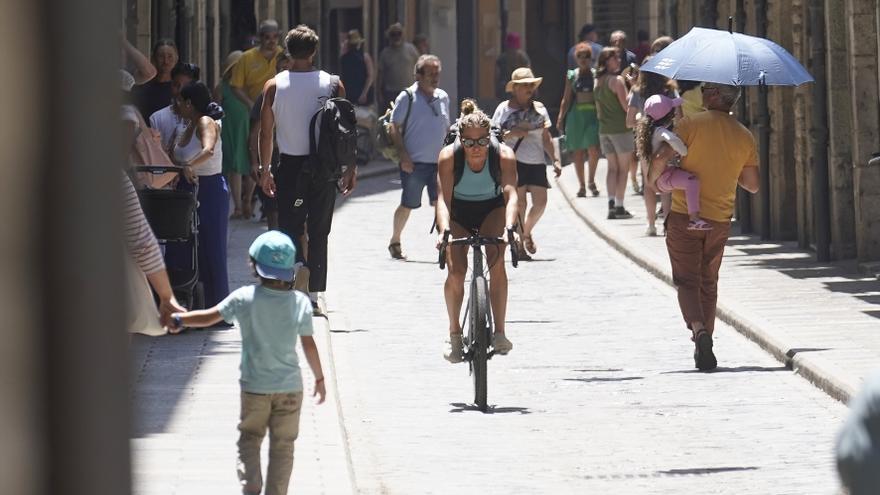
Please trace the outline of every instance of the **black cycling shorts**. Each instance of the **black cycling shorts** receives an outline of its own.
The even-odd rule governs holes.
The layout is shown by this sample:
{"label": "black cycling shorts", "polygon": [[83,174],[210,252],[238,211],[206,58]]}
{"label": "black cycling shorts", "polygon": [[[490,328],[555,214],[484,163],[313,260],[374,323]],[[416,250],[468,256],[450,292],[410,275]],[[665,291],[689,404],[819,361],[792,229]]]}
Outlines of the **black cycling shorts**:
{"label": "black cycling shorts", "polygon": [[480,229],[483,223],[490,213],[496,209],[505,207],[504,196],[500,195],[492,199],[481,201],[466,201],[453,198],[451,208],[451,219],[469,231],[475,231]]}

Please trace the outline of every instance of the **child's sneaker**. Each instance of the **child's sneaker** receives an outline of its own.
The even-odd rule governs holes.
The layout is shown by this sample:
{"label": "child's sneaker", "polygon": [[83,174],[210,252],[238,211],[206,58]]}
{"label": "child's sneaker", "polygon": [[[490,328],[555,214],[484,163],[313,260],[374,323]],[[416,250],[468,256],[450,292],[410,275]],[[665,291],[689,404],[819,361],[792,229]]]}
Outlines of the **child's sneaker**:
{"label": "child's sneaker", "polygon": [[713,227],[709,223],[702,219],[698,219],[696,220],[691,220],[688,225],[687,230],[698,231],[710,231]]}
{"label": "child's sneaker", "polygon": [[646,235],[650,237],[654,237],[657,236],[657,230],[655,226],[653,225],[648,225],[646,231]]}

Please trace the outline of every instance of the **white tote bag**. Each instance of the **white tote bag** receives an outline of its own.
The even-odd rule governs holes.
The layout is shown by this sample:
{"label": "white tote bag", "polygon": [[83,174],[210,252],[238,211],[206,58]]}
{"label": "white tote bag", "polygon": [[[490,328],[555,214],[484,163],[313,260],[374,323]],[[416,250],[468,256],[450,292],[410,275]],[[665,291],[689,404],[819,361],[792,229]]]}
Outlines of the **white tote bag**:
{"label": "white tote bag", "polygon": [[152,336],[166,335],[166,330],[160,325],[158,312],[149,283],[145,275],[135,263],[130,255],[126,253],[128,296],[128,333],[137,333]]}

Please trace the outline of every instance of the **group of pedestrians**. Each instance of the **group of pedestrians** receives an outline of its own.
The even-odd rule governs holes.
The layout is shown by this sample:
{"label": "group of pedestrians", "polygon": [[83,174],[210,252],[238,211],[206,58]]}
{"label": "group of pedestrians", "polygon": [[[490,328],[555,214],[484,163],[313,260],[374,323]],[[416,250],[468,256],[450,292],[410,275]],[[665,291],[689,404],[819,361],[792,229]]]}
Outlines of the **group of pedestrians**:
{"label": "group of pedestrians", "polygon": [[[126,168],[136,187],[187,191],[195,195],[198,203],[198,243],[169,243],[164,248],[163,271],[167,270],[163,277],[172,285],[176,281],[166,273],[191,273],[198,266],[198,283],[203,290],[205,304],[215,304],[228,295],[227,256],[228,189],[222,174],[222,142],[220,121],[225,116],[222,107],[213,100],[210,89],[200,80],[200,67],[180,60],[175,44],[169,40],[160,40],[153,48],[151,59],[146,62],[152,69],[153,77],[139,85],[128,70],[122,70],[125,107],[121,119],[132,132],[129,144],[129,162]],[[180,173],[151,174],[135,173],[131,166],[171,166],[181,166]],[[166,322],[171,310],[179,307],[167,301],[159,306],[161,321]],[[157,243],[155,236],[147,236],[141,233],[139,251],[144,253],[145,246]],[[149,271],[143,270],[151,280]],[[125,188],[128,197],[131,191]],[[151,247],[148,252],[157,252]]]}
{"label": "group of pedestrians", "polygon": [[[128,252],[159,298],[157,323],[175,334],[185,327],[229,326],[237,320],[242,331],[241,410],[239,448],[239,472],[243,493],[286,494],[289,483],[304,389],[295,348],[299,339],[315,377],[314,390],[319,402],[324,398],[323,374],[312,332],[312,316],[320,313],[316,296],[327,287],[327,243],[337,191],[348,195],[356,185],[356,164],[348,167],[339,181],[322,179],[310,145],[312,116],[332,97],[346,98],[346,89],[339,77],[314,68],[319,39],[315,31],[302,24],[286,34],[283,50],[278,45],[280,34],[276,21],[264,21],[259,28],[261,44],[245,52],[232,52],[222,72],[223,77],[214,93],[201,81],[199,67],[179,61],[176,48],[170,40],[157,43],[153,52],[154,77],[146,86],[129,93],[137,80],[130,71],[121,71],[122,84],[130,103],[122,111],[132,165],[179,165],[183,175],[171,174],[123,175]],[[187,311],[177,301],[165,266],[191,261],[192,252],[169,242],[164,254],[148,224],[129,176],[137,178],[141,187],[192,191],[198,199],[199,278],[205,289],[205,309]],[[257,237],[249,251],[254,273],[261,283],[228,293],[226,248],[230,198],[235,204],[235,216],[248,217],[248,191],[239,189],[230,197],[226,182],[254,176],[258,177],[265,204],[276,212],[277,228]],[[270,436],[270,460],[265,483],[261,473],[260,446],[268,429]],[[425,78],[437,82],[439,62]],[[149,293],[140,300],[153,304]]]}
{"label": "group of pedestrians", "polygon": [[[382,101],[393,102],[391,135],[400,157],[401,201],[395,212],[388,249],[392,258],[406,258],[400,239],[411,210],[420,207],[425,188],[440,232],[460,237],[474,231],[493,237],[510,231],[524,260],[539,250],[534,231],[547,206],[549,164],[558,178],[563,168],[551,135],[551,116],[537,94],[543,80],[526,65],[513,68],[503,86],[505,97],[491,114],[482,111],[472,99],[463,101],[458,120],[453,119],[449,97],[440,87],[442,60],[403,41],[403,27],[392,24],[387,33],[390,43],[375,65],[364,51],[360,32],[348,32],[342,73],[353,82],[351,94],[345,80],[314,67],[319,35],[303,24],[287,33],[281,49],[279,27],[273,20],[260,23],[260,46],[230,55],[214,95],[199,79],[199,67],[179,61],[173,44],[161,41],[154,49],[155,80],[136,92],[139,110],[153,112],[147,118],[169,160],[184,167],[184,179],[152,186],[189,189],[198,184],[202,274],[208,310],[184,312],[157,272],[161,264],[153,248],[139,250],[142,267],[161,298],[162,323],[173,329],[240,322],[242,331],[242,408],[239,443],[240,475],[245,493],[286,493],[304,388],[295,352],[295,339],[299,336],[315,377],[314,392],[323,400],[323,374],[311,335],[310,314],[320,314],[316,296],[326,289],[328,241],[337,191],[348,194],[356,187],[357,165],[350,165],[338,182],[321,178],[310,148],[310,119],[332,97],[368,102],[375,87]],[[752,135],[728,113],[740,93],[735,86],[696,84],[705,111],[684,119],[674,84],[633,68],[635,54],[625,49],[625,33],[613,32],[610,46],[599,47],[594,28],[588,25],[571,51],[574,64],[565,74],[565,88],[556,127],[566,135],[565,146],[574,156],[581,197],[601,194],[594,180],[600,152],[607,158],[608,219],[632,218],[623,203],[629,176],[638,155],[647,199],[656,191],[672,194],[666,213],[667,242],[682,313],[694,341],[696,366],[704,371],[717,365],[712,349],[717,279],[737,184],[752,192],[757,190],[757,159]],[[226,241],[230,199],[224,172],[242,178],[241,189],[233,193],[234,216],[250,217],[247,177],[257,177],[264,210],[277,215],[277,228],[255,240],[249,252],[259,284],[229,293],[226,272]],[[450,334],[443,357],[452,362],[462,361],[460,316],[467,265],[466,247],[450,248],[445,292]],[[507,354],[514,347],[505,331],[507,288],[503,249],[487,249],[495,333],[492,344],[497,354]],[[270,470],[265,484],[260,473],[258,449],[267,428],[271,431]],[[525,60],[517,36],[508,36],[505,64]],[[152,245],[141,221],[131,237]],[[169,264],[175,253],[165,250]],[[166,106],[157,104],[167,94]]]}
{"label": "group of pedestrians", "polygon": [[[673,40],[662,36],[649,45],[643,32],[639,35],[638,55],[627,49],[625,32],[613,31],[608,46],[600,46],[593,26],[585,25],[578,42],[570,51],[572,66],[565,74],[565,86],[556,125],[573,157],[579,184],[578,197],[600,195],[595,179],[600,154],[605,156],[609,220],[633,218],[624,205],[630,179],[635,193],[643,194],[647,212],[647,236],[657,236],[656,215],[661,213],[682,313],[695,345],[695,366],[705,371],[718,365],[711,348],[711,333],[714,326],[718,271],[730,224],[737,183],[751,193],[757,190],[757,162],[754,141],[747,129],[728,114],[739,95],[738,87],[686,81],[676,82],[639,68]],[[489,118],[468,99],[449,135],[449,98],[438,86],[440,59],[423,57],[413,66],[416,83],[394,95],[393,137],[400,157],[401,201],[395,213],[389,249],[392,259],[406,258],[399,238],[411,210],[420,207],[424,189],[435,208],[438,227],[460,236],[472,228],[490,235],[501,235],[504,226],[517,230],[520,257],[527,260],[539,249],[533,232],[547,205],[548,164],[558,176],[562,170],[551,136],[550,114],[536,96],[542,80],[527,66],[513,68],[503,88],[506,95]],[[450,335],[444,356],[455,363],[461,359],[459,314],[461,305],[464,251],[452,249],[445,289]],[[495,350],[502,355],[513,348],[503,326],[506,297],[506,276],[488,251],[493,272],[490,290],[496,325]],[[511,32],[497,67],[504,67],[514,60],[529,61],[519,50],[519,37]],[[512,157],[515,164],[515,192],[505,183],[505,157]],[[710,158],[719,148],[726,151],[723,161]],[[680,94],[690,92],[691,109],[681,108],[689,101]],[[452,179],[446,177],[445,166],[451,167]],[[641,169],[640,180],[630,175]]]}

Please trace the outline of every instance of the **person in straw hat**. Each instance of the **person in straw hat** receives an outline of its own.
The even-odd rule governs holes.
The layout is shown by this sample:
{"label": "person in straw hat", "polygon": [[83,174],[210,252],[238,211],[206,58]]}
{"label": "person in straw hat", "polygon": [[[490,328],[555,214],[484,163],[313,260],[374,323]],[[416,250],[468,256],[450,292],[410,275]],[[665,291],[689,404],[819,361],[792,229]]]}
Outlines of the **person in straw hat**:
{"label": "person in straw hat", "polygon": [[351,101],[359,105],[368,105],[371,101],[370,95],[375,77],[374,63],[371,57],[364,49],[364,40],[358,30],[354,29],[348,32],[346,41],[348,49],[340,58],[340,77],[347,90],[352,97]]}
{"label": "person in straw hat", "polygon": [[230,83],[230,79],[233,67],[239,62],[243,55],[242,51],[235,50],[228,55],[223,67],[221,80],[214,91],[215,99],[223,106],[225,114],[221,131],[223,154],[223,172],[229,183],[234,206],[234,210],[230,219],[252,218],[252,199],[255,186],[255,182],[251,176],[248,148],[249,124],[249,108],[236,96]]}
{"label": "person in straw hat", "polygon": [[[532,236],[532,232],[545,210],[547,202],[547,191],[550,187],[546,170],[546,155],[552,164],[557,178],[561,173],[561,163],[555,152],[550,132],[551,120],[545,106],[534,98],[536,91],[544,78],[534,76],[532,70],[526,67],[520,67],[513,72],[504,89],[511,95],[510,99],[501,102],[495,110],[492,123],[504,131],[504,140],[515,152],[517,161],[520,226],[522,233],[521,259],[530,260],[529,254],[534,254],[537,250],[537,245]],[[526,193],[531,194],[531,208],[526,209],[527,204]]]}

